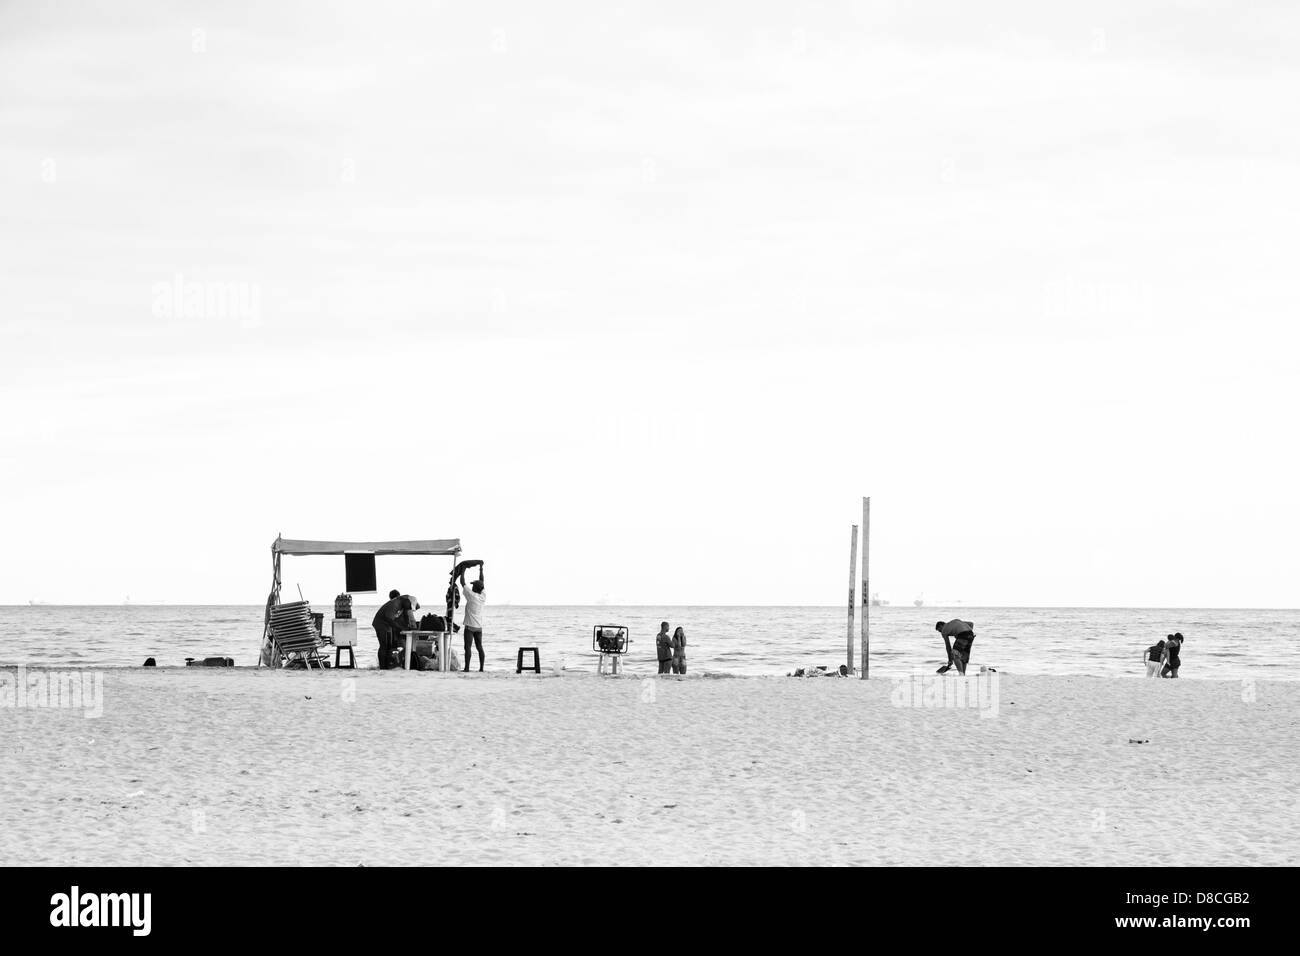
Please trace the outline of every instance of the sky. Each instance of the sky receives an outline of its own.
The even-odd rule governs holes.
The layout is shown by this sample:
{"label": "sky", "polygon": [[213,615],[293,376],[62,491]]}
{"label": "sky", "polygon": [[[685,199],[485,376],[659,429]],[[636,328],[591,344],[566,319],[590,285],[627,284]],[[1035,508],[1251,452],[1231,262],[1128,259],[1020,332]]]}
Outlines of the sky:
{"label": "sky", "polygon": [[[888,601],[1043,606],[1299,607],[1296,360],[1300,7],[1281,3],[823,3],[390,4],[137,2],[48,4],[7,0],[0,16],[0,603],[259,603],[266,598],[273,538],[378,539],[460,537],[467,556],[486,559],[495,603],[840,604],[847,599],[849,530],[871,495],[871,588]],[[323,603],[343,589],[342,559],[286,559],[286,584]],[[448,562],[380,560],[380,588],[438,594]]]}

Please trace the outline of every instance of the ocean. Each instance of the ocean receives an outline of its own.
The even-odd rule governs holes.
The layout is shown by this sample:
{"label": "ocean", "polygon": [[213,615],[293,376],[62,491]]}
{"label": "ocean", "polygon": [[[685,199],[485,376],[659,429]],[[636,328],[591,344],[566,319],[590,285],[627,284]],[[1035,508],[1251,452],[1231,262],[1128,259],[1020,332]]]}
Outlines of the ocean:
{"label": "ocean", "polygon": [[[985,664],[1010,673],[1066,675],[1142,676],[1142,651],[1171,632],[1184,634],[1181,678],[1300,679],[1300,666],[1289,653],[1298,611],[1291,610],[1094,608],[1009,608],[884,606],[871,609],[871,676],[889,677],[934,670],[944,659],[943,645],[933,623],[957,617],[973,622],[976,634],[971,665]],[[626,624],[633,642],[624,664],[626,674],[656,672],[654,641],[660,620],[686,628],[690,674],[780,675],[802,666],[835,666],[845,661],[847,621],[844,607],[656,607],[488,605],[484,639],[488,670],[514,671],[517,647],[538,646],[543,667],[594,672],[598,656],[592,649],[592,627],[599,624]],[[262,631],[263,606],[84,605],[0,606],[0,665],[104,667],[137,666],[154,656],[159,666],[181,666],[187,657],[227,656],[238,666],[255,665]],[[357,605],[353,614],[359,621],[358,666],[375,667],[377,645],[369,623],[376,608]],[[327,632],[333,603],[316,606],[326,614]]]}

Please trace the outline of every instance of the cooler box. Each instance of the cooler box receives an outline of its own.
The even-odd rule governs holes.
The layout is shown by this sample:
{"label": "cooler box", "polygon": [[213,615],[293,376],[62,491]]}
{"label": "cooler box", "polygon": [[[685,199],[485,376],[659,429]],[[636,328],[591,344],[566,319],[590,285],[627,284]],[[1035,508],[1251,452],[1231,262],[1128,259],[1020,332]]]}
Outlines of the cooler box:
{"label": "cooler box", "polygon": [[357,619],[339,619],[335,618],[332,623],[333,644],[337,647],[355,647],[357,642]]}

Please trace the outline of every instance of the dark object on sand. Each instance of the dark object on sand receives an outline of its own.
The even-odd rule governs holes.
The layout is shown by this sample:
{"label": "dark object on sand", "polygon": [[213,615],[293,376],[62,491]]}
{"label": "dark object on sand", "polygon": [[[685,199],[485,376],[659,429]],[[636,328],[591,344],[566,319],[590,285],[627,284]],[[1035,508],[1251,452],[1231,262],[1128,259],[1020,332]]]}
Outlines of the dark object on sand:
{"label": "dark object on sand", "polygon": [[143,666],[148,667],[156,667],[156,662],[154,657],[148,657],[145,662]]}
{"label": "dark object on sand", "polygon": [[193,658],[186,658],[186,666],[197,667],[233,667],[234,663],[233,658],[227,657],[207,657],[200,660]]}
{"label": "dark object on sand", "polygon": [[786,676],[801,677],[833,676],[848,677],[848,669],[847,665],[840,665],[836,668],[829,671],[826,665],[819,665],[814,667],[801,667],[796,669]]}
{"label": "dark object on sand", "polygon": [[[517,654],[517,674],[523,673],[526,670],[540,674],[541,672],[539,649],[537,647],[530,646],[526,647],[519,647]],[[531,655],[532,659],[531,663],[525,665],[524,658],[526,653]]]}

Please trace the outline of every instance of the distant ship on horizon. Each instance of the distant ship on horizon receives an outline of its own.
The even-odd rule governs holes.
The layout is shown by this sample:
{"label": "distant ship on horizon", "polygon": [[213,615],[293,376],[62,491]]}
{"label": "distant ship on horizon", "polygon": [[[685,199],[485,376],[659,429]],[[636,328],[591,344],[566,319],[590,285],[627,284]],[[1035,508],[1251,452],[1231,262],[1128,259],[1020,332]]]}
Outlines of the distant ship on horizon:
{"label": "distant ship on horizon", "polygon": [[922,593],[917,596],[914,600],[914,606],[919,608],[924,606],[924,594]]}

